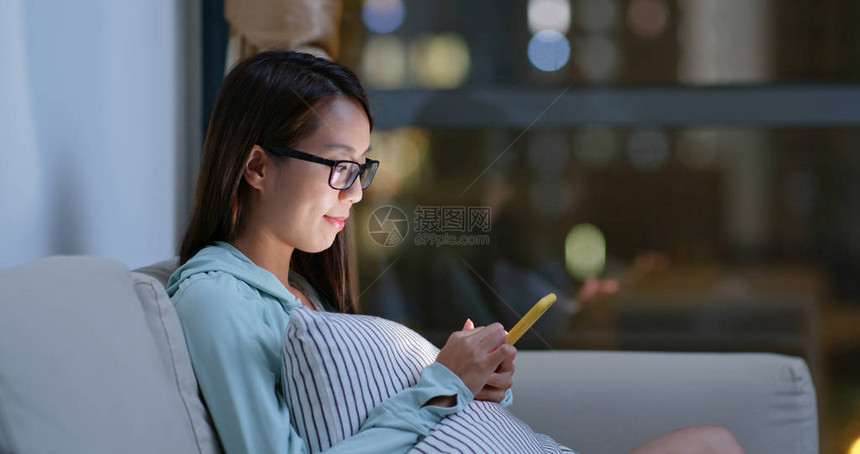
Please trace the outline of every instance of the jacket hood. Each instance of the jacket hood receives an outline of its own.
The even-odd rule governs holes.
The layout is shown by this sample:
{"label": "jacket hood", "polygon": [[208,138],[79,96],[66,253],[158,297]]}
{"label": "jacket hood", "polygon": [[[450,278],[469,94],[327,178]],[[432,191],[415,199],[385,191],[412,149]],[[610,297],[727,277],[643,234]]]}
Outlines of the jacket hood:
{"label": "jacket hood", "polygon": [[[217,241],[201,250],[179,268],[169,277],[167,285],[167,293],[171,298],[178,290],[180,285],[183,281],[196,274],[214,271],[220,271],[228,273],[243,281],[262,292],[266,293],[291,305],[301,303],[271,272],[255,264],[240,251],[231,244],[221,241]],[[290,274],[291,281],[295,276],[291,269]]]}

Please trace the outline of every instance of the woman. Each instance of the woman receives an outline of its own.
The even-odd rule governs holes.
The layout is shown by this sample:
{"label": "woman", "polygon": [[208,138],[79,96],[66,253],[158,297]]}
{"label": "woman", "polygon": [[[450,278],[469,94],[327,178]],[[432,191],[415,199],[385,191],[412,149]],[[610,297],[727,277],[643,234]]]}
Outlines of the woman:
{"label": "woman", "polygon": [[[180,268],[169,278],[168,291],[181,320],[195,372],[215,426],[227,453],[305,453],[305,445],[292,427],[279,380],[283,337],[290,311],[301,304],[315,310],[356,312],[346,269],[347,249],[342,231],[351,209],[374,177],[378,163],[367,158],[373,119],[365,91],[355,75],[344,66],[306,54],[291,52],[265,52],[241,62],[225,77],[214,107],[204,146],[194,210],[180,249]],[[420,405],[403,401],[396,395],[371,411],[368,421],[356,434],[333,447],[329,452],[406,452],[439,420],[462,409],[472,398],[509,404],[516,350],[506,343],[506,333],[500,324],[474,328],[468,320],[463,330],[453,333],[433,364],[425,368],[412,390],[422,396]],[[709,446],[720,448],[712,452],[742,452],[724,428],[698,427],[665,436],[641,447],[636,453],[663,452],[674,446],[685,446],[683,452],[706,453]]]}

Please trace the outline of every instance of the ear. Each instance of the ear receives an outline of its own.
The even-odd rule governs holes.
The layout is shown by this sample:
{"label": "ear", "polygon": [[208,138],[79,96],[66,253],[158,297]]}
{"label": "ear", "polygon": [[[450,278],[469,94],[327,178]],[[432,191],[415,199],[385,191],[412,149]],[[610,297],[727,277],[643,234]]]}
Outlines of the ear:
{"label": "ear", "polygon": [[258,145],[254,145],[246,159],[243,166],[243,176],[249,185],[259,190],[264,190],[264,182],[266,178],[270,176],[272,168],[270,159],[265,150]]}

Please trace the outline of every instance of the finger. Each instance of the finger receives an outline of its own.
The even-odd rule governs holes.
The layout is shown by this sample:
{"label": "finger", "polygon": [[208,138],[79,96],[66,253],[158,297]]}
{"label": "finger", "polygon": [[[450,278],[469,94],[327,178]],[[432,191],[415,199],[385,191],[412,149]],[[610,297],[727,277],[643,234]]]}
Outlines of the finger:
{"label": "finger", "polygon": [[493,324],[486,326],[482,333],[475,339],[479,343],[479,347],[484,351],[490,351],[503,344],[507,341],[505,330],[500,323],[493,323]]}
{"label": "finger", "polygon": [[511,359],[515,356],[516,352],[516,348],[508,344],[504,343],[490,354],[489,360],[498,367],[505,359]]}
{"label": "finger", "polygon": [[470,330],[474,329],[474,323],[470,320],[468,317],[462,329],[465,330]]}
{"label": "finger", "polygon": [[510,358],[506,358],[500,363],[498,367],[495,371],[497,373],[514,372],[515,368],[513,360],[515,358],[511,357]]}
{"label": "finger", "polygon": [[498,392],[492,390],[486,389],[482,389],[479,393],[475,395],[474,400],[483,401],[490,401],[498,403],[501,402],[501,399],[498,399]]}
{"label": "finger", "polygon": [[478,335],[483,332],[486,328],[485,326],[478,326],[480,327],[475,327],[471,329],[464,329],[460,331],[458,331],[462,336],[464,338],[471,338]]}
{"label": "finger", "polygon": [[482,329],[482,335],[478,338],[482,338],[487,335],[497,332],[504,332],[504,327],[499,322],[495,322],[491,324],[486,326],[475,328],[478,329]]}
{"label": "finger", "polygon": [[505,395],[505,391],[492,388],[485,387],[475,395],[474,399],[482,401],[489,401],[499,403],[504,399]]}
{"label": "finger", "polygon": [[495,373],[490,375],[484,387],[490,387],[498,389],[505,390],[513,386],[512,374],[508,373]]}
{"label": "finger", "polygon": [[[498,353],[501,355],[501,359],[499,361],[498,368],[507,370],[508,369],[513,370],[513,362],[515,358],[517,353],[517,349],[509,344],[504,343],[505,349]],[[495,351],[491,353],[496,353]],[[499,348],[501,349],[501,345]]]}

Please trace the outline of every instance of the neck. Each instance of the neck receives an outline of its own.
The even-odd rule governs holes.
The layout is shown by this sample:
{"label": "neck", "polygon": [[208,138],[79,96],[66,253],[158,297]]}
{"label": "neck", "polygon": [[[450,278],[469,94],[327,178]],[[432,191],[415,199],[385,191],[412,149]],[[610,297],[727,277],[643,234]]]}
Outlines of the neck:
{"label": "neck", "polygon": [[257,265],[272,273],[288,290],[292,291],[288,281],[291,256],[295,248],[282,242],[271,233],[260,229],[247,228],[230,243]]}

